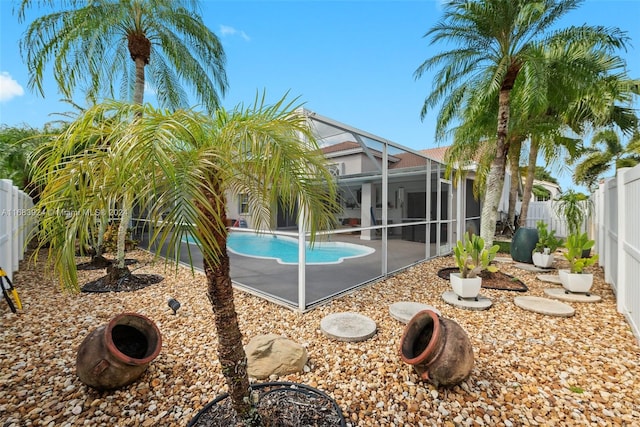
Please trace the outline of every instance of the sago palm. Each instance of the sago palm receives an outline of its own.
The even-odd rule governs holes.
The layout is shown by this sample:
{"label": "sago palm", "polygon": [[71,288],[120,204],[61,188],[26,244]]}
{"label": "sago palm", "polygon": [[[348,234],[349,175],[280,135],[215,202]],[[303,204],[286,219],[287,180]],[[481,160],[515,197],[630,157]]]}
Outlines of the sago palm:
{"label": "sago palm", "polygon": [[[269,227],[273,207],[280,204],[291,209],[296,205],[303,214],[299,226],[309,231],[313,242],[318,231],[335,226],[336,185],[326,166],[325,159],[313,137],[303,112],[283,99],[272,106],[264,105],[264,99],[257,99],[254,105],[232,111],[220,109],[212,116],[182,109],[172,113],[150,107],[113,102],[96,105],[82,114],[50,148],[62,159],[76,141],[96,140],[105,143],[76,155],[68,162],[53,162],[39,173],[48,180],[39,209],[53,209],[66,204],[72,206],[75,214],[65,217],[57,216],[43,222],[42,241],[49,240],[62,285],[77,290],[74,257],[74,240],[86,241],[87,214],[96,208],[93,192],[100,191],[111,197],[122,196],[120,184],[125,175],[153,229],[152,242],[159,248],[180,248],[180,242],[187,236],[194,236],[202,254],[207,283],[207,296],[212,305],[218,336],[218,354],[234,408],[241,418],[249,423],[257,422],[249,397],[250,392],[241,334],[235,310],[227,249],[226,206],[228,195],[247,194],[251,213],[258,227]],[[93,171],[90,185],[81,186],[83,191],[76,191],[79,177],[89,170]]]}
{"label": "sago palm", "polygon": [[589,40],[612,49],[623,46],[626,38],[619,30],[588,26],[574,27],[552,32],[552,27],[564,16],[580,4],[581,0],[453,0],[446,3],[443,18],[424,35],[434,43],[449,43],[448,49],[429,58],[416,70],[415,77],[420,79],[426,72],[436,69],[433,89],[425,100],[421,113],[422,118],[433,108],[440,107],[437,119],[436,138],[440,140],[446,137],[449,126],[462,119],[469,110],[480,110],[491,108],[491,102],[497,102],[495,141],[495,152],[486,180],[486,191],[482,212],[481,234],[487,245],[492,245],[497,216],[497,210],[504,181],[507,155],[509,148],[508,133],[511,108],[511,92],[522,74],[535,73],[543,64],[539,47],[563,37],[567,42],[574,40]]}

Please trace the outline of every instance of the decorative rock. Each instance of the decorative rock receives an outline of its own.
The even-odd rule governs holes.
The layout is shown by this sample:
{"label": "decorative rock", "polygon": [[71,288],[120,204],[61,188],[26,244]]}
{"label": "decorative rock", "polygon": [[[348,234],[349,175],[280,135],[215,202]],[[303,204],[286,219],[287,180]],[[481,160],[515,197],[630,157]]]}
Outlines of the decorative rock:
{"label": "decorative rock", "polygon": [[393,304],[389,306],[389,310],[391,317],[403,323],[408,323],[411,318],[417,313],[423,310],[430,310],[434,312],[439,315],[441,315],[440,311],[432,306],[416,302],[406,301],[402,301]]}
{"label": "decorative rock", "polygon": [[291,340],[275,334],[268,334],[254,337],[245,347],[248,365],[247,369],[249,376],[259,379],[266,379],[273,375],[279,376],[303,371],[305,365],[308,359],[308,356],[305,348]]}
{"label": "decorative rock", "polygon": [[589,295],[582,293],[568,293],[562,288],[553,288],[549,289],[544,289],[545,294],[550,297],[565,301],[574,302],[590,302],[592,303],[601,301],[601,297],[596,295],[590,294]]}
{"label": "decorative rock", "polygon": [[478,294],[477,296],[477,300],[472,298],[459,298],[454,291],[445,291],[442,295],[442,299],[449,304],[453,305],[457,307],[466,309],[471,310],[485,310],[491,307],[492,301],[488,298],[482,295]]}
{"label": "decorative rock", "polygon": [[353,342],[363,341],[374,335],[377,329],[376,323],[370,318],[354,312],[343,312],[328,315],[321,320],[320,326],[323,333],[330,338],[340,341]]}
{"label": "decorative rock", "polygon": [[552,316],[565,317],[570,317],[575,314],[575,310],[570,306],[564,303],[540,297],[532,296],[523,296],[514,298],[515,305],[525,310]]}

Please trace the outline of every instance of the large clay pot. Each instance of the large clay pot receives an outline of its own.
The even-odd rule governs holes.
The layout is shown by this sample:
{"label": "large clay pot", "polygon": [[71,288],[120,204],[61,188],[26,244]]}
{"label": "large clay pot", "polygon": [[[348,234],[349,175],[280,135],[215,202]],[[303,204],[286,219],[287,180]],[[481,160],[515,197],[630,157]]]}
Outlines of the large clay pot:
{"label": "large clay pot", "polygon": [[539,239],[538,231],[536,228],[520,227],[515,233],[512,238],[510,253],[513,260],[519,262],[524,263],[533,264],[532,253]]}
{"label": "large clay pot", "polygon": [[134,313],[123,313],[114,317],[110,322],[95,329],[85,338],[78,349],[76,363],[76,373],[82,382],[98,390],[107,390],[120,388],[133,382],[144,372],[151,361],[156,358],[160,351],[162,343],[160,332],[155,324],[145,316]]}
{"label": "large clay pot", "polygon": [[446,387],[455,385],[467,378],[473,367],[474,361],[473,350],[467,334],[455,321],[439,316],[431,310],[423,310],[414,315],[405,328],[400,343],[400,356],[403,361],[413,366],[415,371],[419,374],[422,380],[429,381],[437,386],[441,385]]}

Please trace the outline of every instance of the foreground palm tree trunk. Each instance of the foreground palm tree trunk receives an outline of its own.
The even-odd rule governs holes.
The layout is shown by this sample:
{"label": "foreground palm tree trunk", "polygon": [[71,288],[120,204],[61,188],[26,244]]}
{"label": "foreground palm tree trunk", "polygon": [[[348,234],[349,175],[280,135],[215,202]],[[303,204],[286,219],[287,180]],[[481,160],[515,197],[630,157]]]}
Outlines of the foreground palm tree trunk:
{"label": "foreground palm tree trunk", "polygon": [[490,248],[493,244],[497,219],[497,212],[504,184],[508,147],[507,136],[510,108],[510,95],[511,87],[501,89],[499,96],[498,121],[496,148],[496,154],[491,164],[486,183],[486,189],[485,200],[482,208],[481,236],[485,242],[485,248]]}
{"label": "foreground palm tree trunk", "polygon": [[207,294],[212,306],[218,338],[218,356],[228,387],[228,391],[234,409],[237,413],[239,418],[248,426],[259,426],[259,419],[255,410],[250,401],[250,390],[247,369],[247,360],[242,341],[242,336],[234,303],[232,282],[230,276],[230,265],[226,245],[227,231],[225,226],[226,222],[225,200],[223,194],[218,185],[214,184],[210,188],[204,187],[203,191],[214,211],[207,213],[203,210],[204,219],[203,225],[213,230],[217,246],[215,250],[216,256],[205,250],[203,260],[208,287]]}

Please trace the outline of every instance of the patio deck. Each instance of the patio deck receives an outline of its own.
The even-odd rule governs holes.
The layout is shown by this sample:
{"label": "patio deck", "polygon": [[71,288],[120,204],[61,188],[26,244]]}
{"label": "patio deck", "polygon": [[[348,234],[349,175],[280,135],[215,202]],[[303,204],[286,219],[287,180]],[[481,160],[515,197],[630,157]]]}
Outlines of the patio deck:
{"label": "patio deck", "polygon": [[[362,257],[345,259],[342,263],[319,265],[306,265],[305,305],[307,309],[349,292],[365,284],[374,282],[404,269],[425,259],[425,244],[403,240],[398,236],[390,236],[388,240],[388,273],[385,277],[382,270],[382,240],[361,240],[359,235],[351,234],[340,234],[331,236],[331,241],[341,241],[370,247],[375,249],[374,253]],[[256,258],[230,253],[231,277],[236,287],[294,309],[298,309],[298,265],[281,265],[276,260]],[[195,244],[190,247],[193,266],[199,271],[203,271],[202,255]],[[181,243],[181,263],[189,265],[188,243]],[[140,247],[149,248],[147,239],[141,238]],[[435,245],[431,245],[431,253],[435,253]],[[160,251],[163,256],[167,251]]]}

